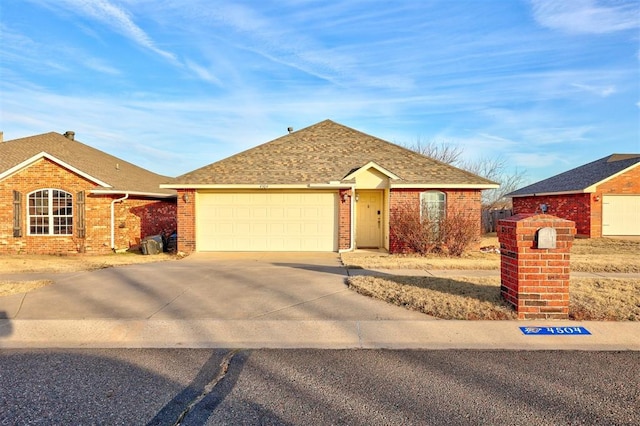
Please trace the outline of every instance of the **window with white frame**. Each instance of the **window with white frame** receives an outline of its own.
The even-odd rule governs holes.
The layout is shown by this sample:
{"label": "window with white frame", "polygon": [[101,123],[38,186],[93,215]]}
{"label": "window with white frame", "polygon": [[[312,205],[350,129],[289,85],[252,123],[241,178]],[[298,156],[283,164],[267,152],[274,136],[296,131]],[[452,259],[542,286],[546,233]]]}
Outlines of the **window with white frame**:
{"label": "window with white frame", "polygon": [[421,220],[425,220],[437,226],[442,219],[444,219],[446,212],[446,194],[440,191],[425,191],[420,194],[421,211],[420,209],[421,216]]}
{"label": "window with white frame", "polygon": [[43,189],[32,192],[28,196],[28,211],[29,235],[72,235],[73,231],[73,198],[71,194],[61,190],[55,189]]}

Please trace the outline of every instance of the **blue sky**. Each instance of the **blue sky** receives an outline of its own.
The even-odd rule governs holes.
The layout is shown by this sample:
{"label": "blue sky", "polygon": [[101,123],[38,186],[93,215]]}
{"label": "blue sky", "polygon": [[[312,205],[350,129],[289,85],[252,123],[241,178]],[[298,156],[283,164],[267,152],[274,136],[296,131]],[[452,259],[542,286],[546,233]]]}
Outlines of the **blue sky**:
{"label": "blue sky", "polygon": [[462,147],[468,160],[499,154],[514,168],[525,169],[530,183],[613,153],[640,153],[640,3],[636,0],[488,0],[342,1],[318,0],[239,1],[179,0],[3,0],[0,8],[0,127],[6,140],[52,131],[74,130],[78,140],[159,173],[176,176],[285,134],[288,126],[299,129],[328,118],[395,143],[412,144],[418,140],[450,143]]}

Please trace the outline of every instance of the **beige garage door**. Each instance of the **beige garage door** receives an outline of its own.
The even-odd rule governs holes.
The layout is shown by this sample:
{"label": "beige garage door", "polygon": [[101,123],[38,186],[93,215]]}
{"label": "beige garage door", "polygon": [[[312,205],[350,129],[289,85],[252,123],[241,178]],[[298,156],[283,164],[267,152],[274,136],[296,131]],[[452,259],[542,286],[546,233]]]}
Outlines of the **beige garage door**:
{"label": "beige garage door", "polygon": [[603,235],[607,236],[612,236],[619,235],[623,236],[640,235],[640,196],[630,195],[631,196],[613,195],[603,196],[603,208],[602,217]]}
{"label": "beige garage door", "polygon": [[302,193],[261,191],[253,193],[198,193],[197,203],[196,246],[198,251],[337,251],[338,210],[336,193],[322,192],[306,192]]}

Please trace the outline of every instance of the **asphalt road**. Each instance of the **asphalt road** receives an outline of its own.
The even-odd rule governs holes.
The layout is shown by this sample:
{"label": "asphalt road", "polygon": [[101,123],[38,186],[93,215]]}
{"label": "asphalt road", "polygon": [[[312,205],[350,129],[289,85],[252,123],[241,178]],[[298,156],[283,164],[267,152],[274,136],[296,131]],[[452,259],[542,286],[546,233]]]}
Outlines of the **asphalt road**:
{"label": "asphalt road", "polygon": [[517,351],[260,350],[242,351],[190,349],[105,349],[101,350],[0,350],[0,425],[43,424],[171,425],[181,419],[183,425],[248,425],[305,424],[386,425],[395,424],[466,425],[470,424],[515,425],[585,424],[620,425],[640,425],[640,352]]}

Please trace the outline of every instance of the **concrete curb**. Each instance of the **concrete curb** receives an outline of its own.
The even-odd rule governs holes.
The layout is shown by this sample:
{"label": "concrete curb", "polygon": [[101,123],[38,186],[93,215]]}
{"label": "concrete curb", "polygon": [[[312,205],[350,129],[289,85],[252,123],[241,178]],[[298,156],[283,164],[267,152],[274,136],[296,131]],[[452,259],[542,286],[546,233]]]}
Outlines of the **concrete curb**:
{"label": "concrete curb", "polygon": [[[357,321],[277,320],[128,320],[105,319],[97,320],[0,320],[0,348],[240,348],[255,349],[259,348],[372,349],[432,349],[535,350],[640,351],[640,322],[508,321],[437,321],[393,320]],[[592,335],[525,335],[519,330],[520,326],[586,327]]]}

